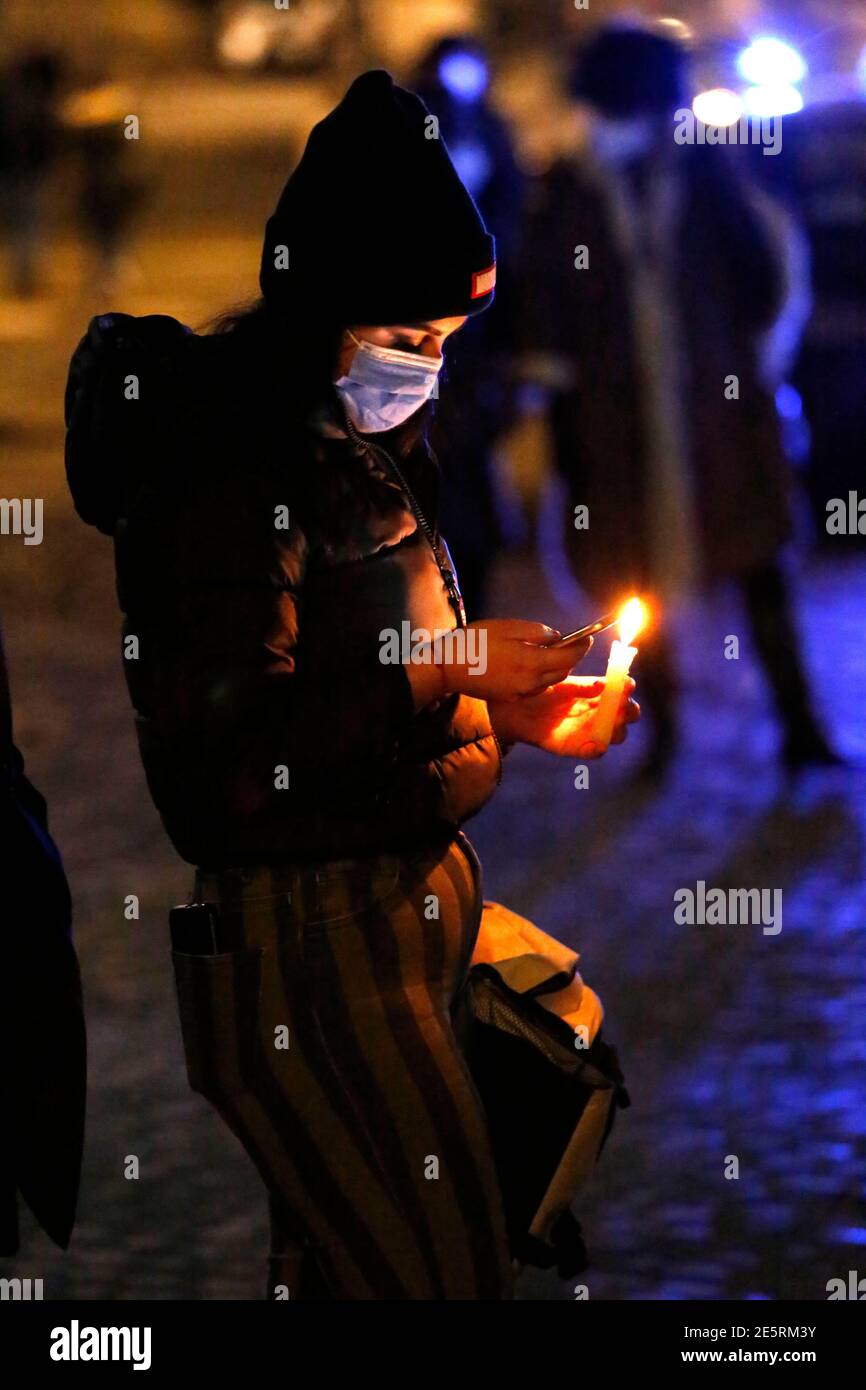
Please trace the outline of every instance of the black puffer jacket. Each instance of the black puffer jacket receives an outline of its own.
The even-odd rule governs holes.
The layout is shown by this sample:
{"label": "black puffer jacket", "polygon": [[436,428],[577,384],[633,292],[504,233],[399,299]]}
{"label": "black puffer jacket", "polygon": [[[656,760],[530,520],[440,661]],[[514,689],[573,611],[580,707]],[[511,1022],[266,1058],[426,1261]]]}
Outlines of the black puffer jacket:
{"label": "black puffer jacket", "polygon": [[[381,629],[453,627],[456,622],[435,558],[401,490],[373,456],[344,437],[325,437],[312,422],[282,436],[257,416],[237,382],[224,335],[198,337],[170,318],[111,315],[93,320],[72,359],[66,400],[67,475],[79,515],[115,539],[119,601],[124,613],[124,670],[136,712],[139,743],[150,789],[171,840],[184,860],[209,868],[340,857],[413,845],[452,833],[488,799],[502,774],[500,756],[484,701],[454,696],[416,714],[405,670],[380,662]],[[429,520],[436,524],[437,467],[422,446],[399,465]],[[275,524],[288,507],[289,527]]]}

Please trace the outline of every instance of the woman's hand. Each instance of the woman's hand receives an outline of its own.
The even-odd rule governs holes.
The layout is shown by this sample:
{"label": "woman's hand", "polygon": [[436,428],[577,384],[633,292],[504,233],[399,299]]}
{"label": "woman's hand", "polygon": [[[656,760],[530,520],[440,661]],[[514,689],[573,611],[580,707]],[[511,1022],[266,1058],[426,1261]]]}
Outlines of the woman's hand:
{"label": "woman's hand", "polygon": [[562,681],[576,664],[585,657],[592,644],[592,638],[557,649],[555,645],[561,634],[541,623],[518,620],[485,620],[470,624],[466,630],[457,629],[432,644],[434,664],[410,664],[405,667],[413,688],[416,709],[448,694],[459,693],[490,701],[510,701],[536,694]]}
{"label": "woman's hand", "polygon": [[[488,706],[494,730],[501,743],[524,742],[563,756],[593,759],[602,756],[606,750],[592,739],[592,721],[605,685],[604,679],[570,677],[536,695],[514,701],[489,701]],[[611,742],[619,744],[626,740],[627,726],[640,718],[640,706],[630,698],[636,682],[628,678]]]}
{"label": "woman's hand", "polygon": [[519,620],[485,620],[469,624],[466,635],[469,660],[460,662],[458,630],[442,641],[442,663],[447,690],[489,700],[513,700],[537,694],[564,679],[577,663],[585,657],[592,645],[592,638],[558,649],[555,645],[562,635],[544,624]]}

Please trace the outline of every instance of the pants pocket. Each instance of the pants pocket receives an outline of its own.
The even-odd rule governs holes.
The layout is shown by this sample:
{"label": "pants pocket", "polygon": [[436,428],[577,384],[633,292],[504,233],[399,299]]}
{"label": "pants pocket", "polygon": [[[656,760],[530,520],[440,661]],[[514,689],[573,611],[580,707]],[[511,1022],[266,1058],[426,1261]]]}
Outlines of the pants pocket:
{"label": "pants pocket", "polygon": [[310,872],[303,889],[302,927],[305,932],[333,929],[348,926],[361,926],[387,908],[400,894],[400,861],[395,857],[383,857],[370,866],[354,863],[344,866],[337,863],[323,865]]}
{"label": "pants pocket", "polygon": [[187,954],[172,950],[181,1029],[189,1083],[192,1089],[212,1100],[250,1088],[258,1069],[258,1019],[262,982],[262,948],[246,948],[217,954]]}

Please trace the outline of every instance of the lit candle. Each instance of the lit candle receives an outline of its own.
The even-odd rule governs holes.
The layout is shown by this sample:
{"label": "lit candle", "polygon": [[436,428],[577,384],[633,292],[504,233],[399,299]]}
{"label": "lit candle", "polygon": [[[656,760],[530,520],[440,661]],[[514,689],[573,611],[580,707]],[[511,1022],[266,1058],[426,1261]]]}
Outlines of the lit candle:
{"label": "lit candle", "polygon": [[645,623],[645,610],[640,600],[634,597],[624,607],[618,620],[620,638],[612,643],[606,674],[606,684],[592,723],[591,738],[606,749],[610,744],[632,662],[637,654],[637,648],[629,645]]}

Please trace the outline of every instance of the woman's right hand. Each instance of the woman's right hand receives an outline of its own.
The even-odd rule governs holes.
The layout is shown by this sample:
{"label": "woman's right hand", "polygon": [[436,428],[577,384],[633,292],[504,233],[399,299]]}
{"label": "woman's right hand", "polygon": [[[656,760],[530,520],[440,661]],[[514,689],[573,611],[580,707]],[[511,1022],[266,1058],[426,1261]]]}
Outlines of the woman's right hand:
{"label": "woman's right hand", "polygon": [[592,645],[591,637],[559,649],[554,646],[562,634],[542,623],[518,620],[491,619],[472,623],[466,631],[465,641],[460,638],[458,629],[435,642],[435,660],[440,672],[440,690],[445,694],[459,693],[489,700],[510,700],[536,694],[565,679],[574,666],[584,658]]}

